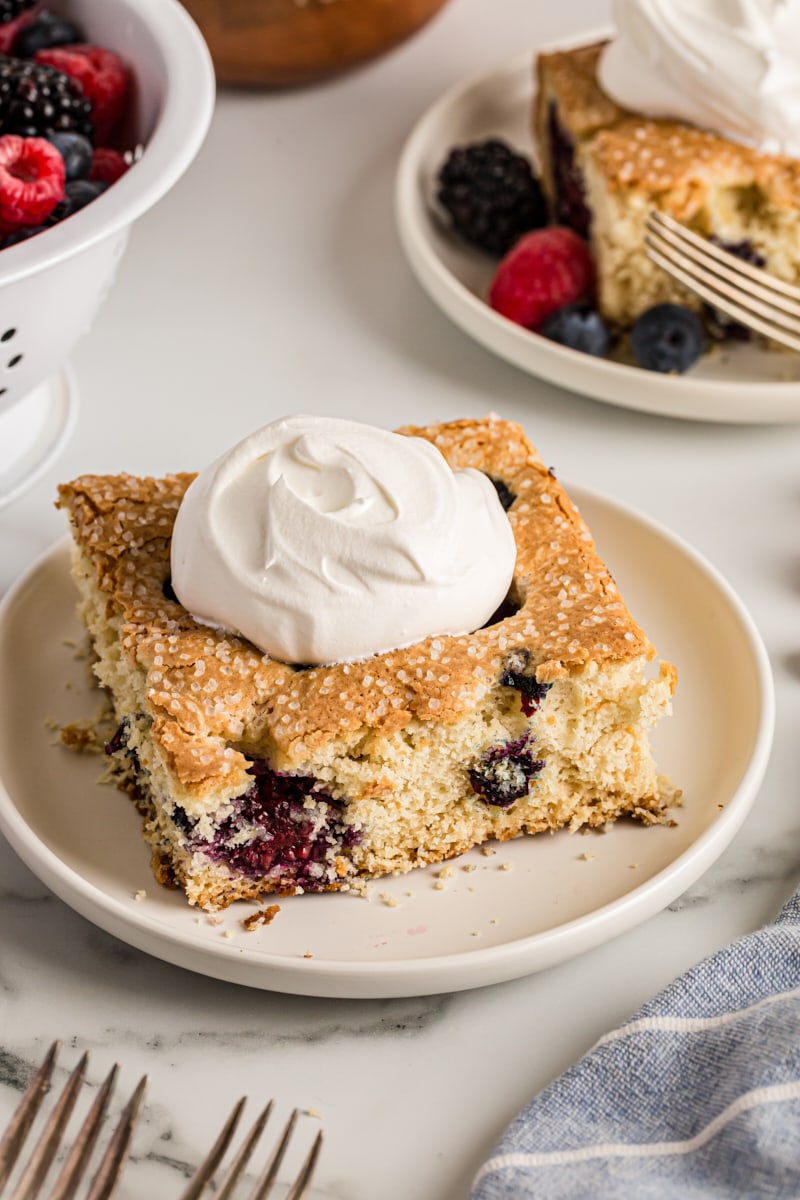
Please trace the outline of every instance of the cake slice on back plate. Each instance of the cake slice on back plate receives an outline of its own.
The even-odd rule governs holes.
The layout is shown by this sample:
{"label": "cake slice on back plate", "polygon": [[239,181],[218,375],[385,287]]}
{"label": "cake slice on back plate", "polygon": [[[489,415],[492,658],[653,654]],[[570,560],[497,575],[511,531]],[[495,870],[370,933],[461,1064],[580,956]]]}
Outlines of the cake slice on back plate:
{"label": "cake slice on back plate", "polygon": [[647,119],[623,108],[604,92],[598,81],[598,66],[605,42],[536,56],[536,94],[533,120],[544,188],[553,218],[589,239],[596,265],[599,308],[609,323],[627,329],[640,314],[658,302],[675,302],[699,311],[701,301],[646,258],[644,239],[646,214],[655,207],[750,262],[789,282],[800,284],[800,160],[781,154],[765,154],[696,126],[673,120]]}
{"label": "cake slice on back plate", "polygon": [[178,601],[171,586],[170,545],[176,514],[192,477],[84,476],[60,487],[60,505],[69,513],[74,541],[74,577],[80,592],[80,612],[95,648],[97,677],[110,694],[120,727],[109,747],[122,785],[129,789],[142,811],[157,877],[180,884],[192,904],[211,909],[263,894],[355,888],[375,877],[450,858],[489,839],[604,825],[626,814],[648,823],[662,821],[676,791],[656,770],[647,735],[669,706],[677,674],[669,663],[653,663],[654,649],[629,612],[579,513],[517,425],[490,419],[403,429],[401,433],[434,444],[452,468],[474,467],[493,481],[516,544],[516,564],[506,602],[484,627],[464,635],[425,637],[409,647],[321,667],[278,661],[242,637],[198,623]]}

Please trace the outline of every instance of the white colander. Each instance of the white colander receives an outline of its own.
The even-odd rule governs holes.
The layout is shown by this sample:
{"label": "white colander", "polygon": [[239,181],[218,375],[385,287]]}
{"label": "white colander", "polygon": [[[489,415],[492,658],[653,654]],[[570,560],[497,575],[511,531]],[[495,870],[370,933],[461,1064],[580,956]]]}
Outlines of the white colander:
{"label": "white colander", "polygon": [[76,341],[88,330],[101,303],[109,291],[133,221],[159,200],[176,182],[194,158],[206,134],[213,109],[215,89],[213,66],[202,36],[178,0],[65,0],[48,7],[76,21],[91,42],[118,52],[131,67],[135,78],[132,121],[136,139],[145,147],[139,162],[101,196],[65,221],[13,247],[0,251],[0,413],[24,398],[61,367]]}

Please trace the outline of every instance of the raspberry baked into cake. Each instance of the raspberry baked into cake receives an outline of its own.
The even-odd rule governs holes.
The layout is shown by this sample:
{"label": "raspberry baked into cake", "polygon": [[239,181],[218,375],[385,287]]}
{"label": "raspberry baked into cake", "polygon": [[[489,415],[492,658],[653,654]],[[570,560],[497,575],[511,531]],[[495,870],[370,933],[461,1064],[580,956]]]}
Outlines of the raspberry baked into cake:
{"label": "raspberry baked into cake", "polygon": [[[157,878],[180,885],[191,903],[210,910],[270,893],[354,889],[368,879],[451,858],[489,839],[605,825],[623,815],[659,823],[676,792],[656,770],[647,736],[669,707],[677,672],[662,661],[628,611],[577,509],[517,425],[491,418],[385,432],[347,422],[297,417],[273,423],[196,477],[84,476],[60,487],[59,505],[70,515],[80,610],[96,655],[95,673],[112,700],[119,726],[108,748],[121,783],[140,806]],[[251,532],[238,533],[242,512],[256,514]],[[488,608],[477,629],[473,596]],[[414,508],[419,493],[429,514]]]}
{"label": "raspberry baked into cake", "polygon": [[[696,121],[667,118],[679,109],[691,113],[694,94],[687,82],[683,101],[661,96],[664,86],[663,45],[656,46],[650,80],[660,118],[638,112],[634,87],[625,107],[604,88],[612,50],[616,56],[614,81],[640,78],[621,56],[631,50],[628,40],[615,44],[599,43],[537,56],[536,65],[537,89],[534,120],[543,184],[553,220],[568,226],[589,240],[596,268],[598,308],[613,327],[628,328],[644,310],[668,301],[700,311],[701,301],[646,258],[645,221],[651,208],[661,210],[736,255],[788,282],[800,283],[800,160],[792,153],[763,152],[758,145],[721,135],[729,125],[738,136],[745,116],[732,111],[727,122],[698,106]],[[749,96],[750,79],[744,69],[739,82],[724,77],[725,97],[739,89],[739,104],[752,110],[751,143],[765,142],[758,124],[760,96]],[[752,59],[762,49],[758,36],[733,28],[719,30],[718,44],[710,49],[711,61],[719,63],[725,58],[725,38],[740,34]],[[658,36],[641,22],[651,6],[639,2],[616,5],[615,14],[621,22],[628,10],[635,10],[636,30]],[[780,98],[781,52],[776,33],[771,73],[776,96]],[[704,82],[709,93],[716,89],[715,70],[709,65]],[[688,53],[702,61],[701,49],[687,34]],[[701,5],[696,14],[699,36],[709,5]],[[798,26],[798,15],[786,4],[781,11]],[[661,4],[672,20],[682,6]],[[741,21],[745,20],[747,5],[736,5]],[[777,145],[787,144],[784,136],[777,136]]]}

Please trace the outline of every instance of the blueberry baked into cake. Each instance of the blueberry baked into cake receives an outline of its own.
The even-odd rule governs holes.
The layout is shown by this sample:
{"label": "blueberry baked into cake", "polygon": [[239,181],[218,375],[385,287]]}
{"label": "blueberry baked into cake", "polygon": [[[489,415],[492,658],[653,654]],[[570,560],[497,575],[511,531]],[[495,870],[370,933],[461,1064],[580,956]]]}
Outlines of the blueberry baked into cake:
{"label": "blueberry baked into cake", "polygon": [[670,301],[698,311],[702,302],[648,259],[645,249],[645,220],[650,209],[659,209],[732,253],[788,282],[800,283],[800,159],[786,154],[765,153],[697,125],[669,119],[648,119],[616,103],[597,79],[606,46],[605,42],[537,56],[534,131],[539,150],[543,185],[553,220],[569,226],[590,242],[596,270],[598,307],[611,324],[625,329],[653,305]]}
{"label": "blueberry baked into cake", "polygon": [[[467,481],[503,538],[511,530],[510,585],[496,612],[474,631],[419,637],[399,648],[334,662],[283,661],[252,641],[215,620],[192,595],[184,608],[176,570],[182,562],[176,522],[191,518],[192,477],[83,476],[61,487],[59,503],[69,514],[74,541],[74,575],[101,685],[109,691],[119,725],[108,749],[120,781],[140,807],[157,879],[180,885],[191,903],[210,910],[270,893],[354,889],[370,879],[451,858],[489,839],[604,825],[622,816],[660,823],[676,792],[657,772],[648,739],[650,730],[668,710],[677,675],[671,664],[654,662],[655,651],[629,612],[577,509],[517,425],[491,418],[379,433],[444,461],[447,475]],[[337,512],[382,531],[388,519],[379,505],[397,506],[390,485],[382,483],[371,500],[351,488],[364,463],[349,478],[336,465],[323,503],[318,489],[307,492],[319,510],[303,520],[326,522]],[[303,441],[291,467],[276,468],[268,507],[278,512],[301,473],[328,459],[312,439]],[[337,565],[325,556],[320,565],[295,564],[280,585],[348,589],[350,559]],[[207,522],[183,531],[181,545],[189,555],[225,523],[216,508]],[[415,580],[426,549],[392,550],[384,561]],[[253,473],[221,481],[213,485],[240,504]],[[290,590],[273,611],[268,630],[280,628]],[[405,622],[393,574],[385,594]],[[426,589],[437,586],[437,563],[428,563]],[[261,470],[269,456],[259,451],[247,465]],[[283,570],[270,540],[265,560]],[[347,545],[361,544],[348,525]]]}

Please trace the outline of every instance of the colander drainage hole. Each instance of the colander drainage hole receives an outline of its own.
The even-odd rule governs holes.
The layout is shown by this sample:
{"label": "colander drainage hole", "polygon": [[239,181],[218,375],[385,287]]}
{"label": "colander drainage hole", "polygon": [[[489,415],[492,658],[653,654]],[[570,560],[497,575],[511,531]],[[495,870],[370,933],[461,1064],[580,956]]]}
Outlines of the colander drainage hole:
{"label": "colander drainage hole", "polygon": [[19,364],[22,361],[23,355],[20,353],[13,356],[9,359],[7,364],[7,368],[12,368]]}
{"label": "colander drainage hole", "polygon": [[12,327],[5,330],[0,337],[0,342],[4,343],[10,340],[14,337],[17,331],[15,327]]}

